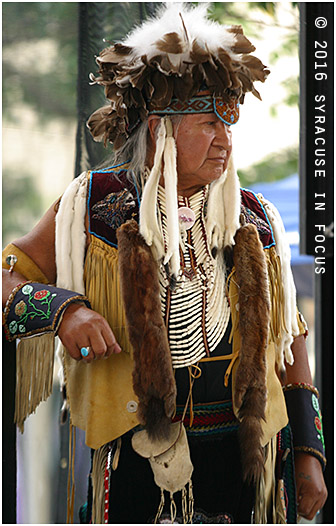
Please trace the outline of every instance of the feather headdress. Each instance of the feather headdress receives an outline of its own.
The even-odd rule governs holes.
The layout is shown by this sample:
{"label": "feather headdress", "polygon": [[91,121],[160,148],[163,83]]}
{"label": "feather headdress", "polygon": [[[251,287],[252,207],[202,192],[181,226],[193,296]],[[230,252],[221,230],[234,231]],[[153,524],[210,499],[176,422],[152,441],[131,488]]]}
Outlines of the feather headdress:
{"label": "feather headdress", "polygon": [[246,92],[252,92],[256,97],[261,98],[254,86],[255,81],[264,82],[269,72],[259,59],[249,54],[256,49],[244,35],[241,25],[226,27],[207,18],[207,4],[193,6],[175,2],[162,5],[156,15],[131,32],[124,41],[115,44],[103,50],[96,59],[99,69],[97,77],[91,74],[91,82],[103,85],[109,104],[94,112],[88,122],[88,126],[95,140],[114,143],[114,149],[119,149],[139,123],[147,118],[149,111],[167,108],[173,98],[184,102],[194,96],[204,83],[212,94],[222,96],[227,103],[234,96],[242,104]]}
{"label": "feather headdress", "polygon": [[[140,209],[140,232],[158,260],[162,260],[171,273],[171,284],[175,281],[180,266],[179,247],[180,236],[177,207],[177,195],[176,146],[168,113],[184,113],[180,106],[188,106],[188,111],[195,95],[200,96],[201,104],[191,108],[194,113],[215,112],[226,124],[233,124],[237,119],[239,104],[243,103],[245,93],[251,92],[260,99],[260,95],[253,85],[255,81],[264,82],[269,72],[259,59],[249,54],[256,49],[244,35],[241,26],[225,27],[207,18],[207,3],[196,7],[180,3],[168,3],[162,5],[155,16],[131,32],[124,41],[104,49],[96,59],[99,69],[98,77],[91,75],[92,82],[103,85],[110,104],[99,109],[89,118],[88,126],[95,140],[113,143],[115,150],[120,149],[138,125],[147,119],[150,113],[167,114],[161,121],[156,146],[154,163],[143,190]],[[209,243],[214,254],[217,249],[234,244],[234,235],[239,226],[240,196],[238,178],[231,158],[226,171],[219,180],[210,186],[206,224]],[[169,246],[165,248],[160,227],[157,220],[157,189],[162,170],[164,175],[167,210],[167,225]],[[230,108],[237,112],[228,122],[221,112]],[[207,93],[207,101],[211,98],[211,104],[204,109],[205,99],[203,93]],[[178,110],[173,109],[177,101]]]}

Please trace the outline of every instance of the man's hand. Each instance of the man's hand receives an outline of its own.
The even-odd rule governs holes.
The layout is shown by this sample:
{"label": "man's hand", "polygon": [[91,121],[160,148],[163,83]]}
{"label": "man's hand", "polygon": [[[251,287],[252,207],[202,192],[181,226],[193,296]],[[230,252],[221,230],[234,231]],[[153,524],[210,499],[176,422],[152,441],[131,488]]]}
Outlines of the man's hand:
{"label": "man's hand", "polygon": [[311,520],[315,517],[316,513],[324,506],[328,493],[325,484],[320,462],[313,456],[303,452],[295,452],[295,471],[297,490],[298,514],[306,519]]}
{"label": "man's hand", "polygon": [[[78,360],[82,360],[89,364],[93,359],[106,358],[112,354],[122,352],[106,319],[96,312],[84,306],[83,304],[74,303],[69,305],[65,311],[58,332],[59,337],[73,359]],[[80,351],[81,347],[90,347],[90,351],[88,356],[83,358]]]}

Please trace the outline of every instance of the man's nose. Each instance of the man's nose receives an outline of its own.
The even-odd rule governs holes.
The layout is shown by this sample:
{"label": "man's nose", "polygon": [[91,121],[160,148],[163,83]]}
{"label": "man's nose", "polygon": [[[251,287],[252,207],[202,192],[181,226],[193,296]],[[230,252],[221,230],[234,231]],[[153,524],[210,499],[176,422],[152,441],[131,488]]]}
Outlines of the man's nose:
{"label": "man's nose", "polygon": [[230,126],[221,121],[219,121],[218,123],[217,121],[216,132],[216,136],[214,141],[214,145],[218,146],[225,149],[226,150],[231,150],[232,148],[232,136]]}

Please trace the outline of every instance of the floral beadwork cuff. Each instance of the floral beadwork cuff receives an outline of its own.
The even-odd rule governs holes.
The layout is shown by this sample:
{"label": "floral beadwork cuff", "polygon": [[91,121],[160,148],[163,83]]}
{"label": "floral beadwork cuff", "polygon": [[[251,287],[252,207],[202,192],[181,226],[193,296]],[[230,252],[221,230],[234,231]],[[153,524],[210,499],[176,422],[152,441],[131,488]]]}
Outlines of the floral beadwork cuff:
{"label": "floral beadwork cuff", "polygon": [[289,420],[293,436],[294,450],[305,452],[314,456],[320,461],[323,471],[326,465],[325,448],[322,424],[322,418],[319,403],[319,394],[317,389],[309,384],[303,383],[297,383],[293,384],[289,384],[283,388],[286,402]]}
{"label": "floral beadwork cuff", "polygon": [[54,332],[56,333],[64,311],[69,304],[74,302],[83,301],[86,306],[90,308],[90,304],[85,296],[69,290],[55,287],[34,282],[27,282],[17,286],[10,295],[7,301],[4,311],[3,324],[7,341],[12,341],[17,338],[21,338],[47,332]]}

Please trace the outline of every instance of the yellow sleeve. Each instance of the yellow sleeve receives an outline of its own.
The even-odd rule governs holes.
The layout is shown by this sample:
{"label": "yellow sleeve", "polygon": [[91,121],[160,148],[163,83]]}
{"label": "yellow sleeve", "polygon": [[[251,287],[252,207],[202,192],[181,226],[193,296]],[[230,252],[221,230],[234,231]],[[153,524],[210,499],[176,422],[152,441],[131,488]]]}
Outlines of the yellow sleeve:
{"label": "yellow sleeve", "polygon": [[8,255],[14,255],[18,258],[14,268],[15,271],[25,276],[29,280],[45,284],[48,284],[49,282],[47,278],[41,270],[28,255],[24,253],[21,249],[17,247],[13,244],[8,244],[5,248],[2,253],[2,266],[4,269],[8,269],[11,267],[6,263],[6,259]]}

